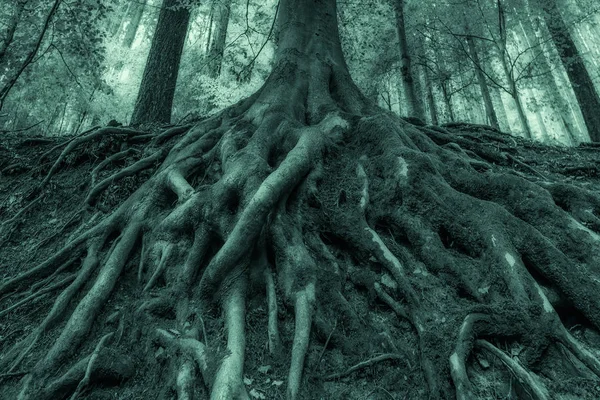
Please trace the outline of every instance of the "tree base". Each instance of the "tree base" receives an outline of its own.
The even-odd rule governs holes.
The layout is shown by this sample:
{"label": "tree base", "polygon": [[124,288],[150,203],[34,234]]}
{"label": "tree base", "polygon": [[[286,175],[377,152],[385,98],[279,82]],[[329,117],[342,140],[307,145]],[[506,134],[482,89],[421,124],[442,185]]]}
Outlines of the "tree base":
{"label": "tree base", "polygon": [[[42,168],[43,176],[23,204],[33,204],[15,218],[5,220],[0,228],[9,266],[0,287],[4,341],[1,349],[0,372],[10,398],[77,398],[90,391],[124,396],[152,392],[163,398],[281,398],[312,398],[316,392],[342,398],[478,398],[510,390],[541,400],[575,388],[562,386],[561,379],[576,379],[581,398],[597,398],[600,310],[598,268],[600,257],[600,199],[596,178],[566,184],[559,171],[532,165],[532,157],[543,160],[531,146],[497,132],[460,127],[442,128],[412,125],[389,114],[374,112],[358,95],[347,94],[338,109],[310,98],[311,124],[303,124],[267,100],[275,96],[264,88],[259,94],[193,126],[167,128],[149,132],[114,127],[94,130],[53,150],[62,154]],[[37,244],[20,241],[32,235],[39,218],[47,219],[48,202],[59,203],[65,191],[53,183],[58,179],[88,188],[83,207],[63,199],[60,210],[71,215],[50,226],[37,224],[49,238]],[[30,169],[24,160],[22,167],[2,166],[4,175]],[[40,264],[30,269],[20,269],[14,259],[32,264],[34,257]],[[88,169],[93,177],[87,186],[80,182]],[[575,150],[544,149],[554,154],[569,154]],[[68,163],[81,164],[73,173],[63,167]],[[99,145],[106,160],[93,158]],[[23,250],[35,250],[30,260]]]}

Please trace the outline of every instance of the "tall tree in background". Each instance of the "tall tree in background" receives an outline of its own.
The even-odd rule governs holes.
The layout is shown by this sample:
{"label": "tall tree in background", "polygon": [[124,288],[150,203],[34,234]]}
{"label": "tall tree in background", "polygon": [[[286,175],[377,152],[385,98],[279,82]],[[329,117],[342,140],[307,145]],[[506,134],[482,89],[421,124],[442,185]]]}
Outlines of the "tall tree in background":
{"label": "tall tree in background", "polygon": [[225,47],[225,43],[227,35],[227,30],[229,23],[230,16],[231,0],[214,0],[211,12],[211,18],[216,22],[214,26],[214,33],[209,37],[210,45],[207,54],[208,72],[209,76],[215,78],[219,76],[221,69]]}
{"label": "tall tree in background", "polygon": [[477,78],[479,87],[483,98],[486,114],[490,125],[498,129],[500,129],[498,121],[490,93],[486,78],[483,72],[483,67],[478,54],[474,39],[472,36],[467,34],[465,38],[468,47],[468,51],[472,61],[475,66],[475,71]]}
{"label": "tall tree in background", "polygon": [[127,11],[127,15],[128,19],[123,40],[123,44],[127,47],[131,48],[134,42],[143,15],[146,7],[147,0],[137,0],[131,2],[129,7]]}
{"label": "tall tree in background", "polygon": [[172,107],[182,53],[187,33],[190,16],[190,11],[188,7],[182,6],[180,0],[164,0],[160,12],[156,28],[149,53],[131,120],[131,124],[152,123],[170,123]]}
{"label": "tall tree in background", "polygon": [[404,0],[393,0],[396,19],[396,24],[398,35],[399,49],[401,61],[401,73],[407,105],[407,111],[408,115],[416,117],[425,120],[425,114],[422,102],[418,95],[416,79],[418,79],[413,70],[410,51],[407,40],[405,18],[405,4]]}
{"label": "tall tree in background", "polygon": [[559,53],[562,62],[565,68],[585,121],[591,140],[600,143],[600,97],[595,89],[594,84],[579,52],[572,38],[567,26],[555,0],[538,1],[543,11],[543,16],[545,20],[553,41]]}
{"label": "tall tree in background", "polygon": [[[55,254],[26,271],[15,267],[14,274],[0,282],[1,316],[54,290],[59,292],[51,308],[36,325],[15,331],[24,337],[1,350],[0,371],[24,377],[6,388],[7,397],[24,400],[78,397],[83,390],[98,390],[94,383],[119,383],[128,394],[161,392],[161,397],[193,398],[204,383],[212,400],[260,398],[260,391],[246,389],[247,353],[256,354],[266,341],[270,358],[277,377],[287,374],[285,396],[291,400],[314,395],[302,387],[313,384],[302,376],[306,363],[313,369],[364,358],[366,353],[380,355],[325,377],[340,388],[337,378],[378,362],[407,358],[407,367],[398,362],[384,374],[398,398],[407,387],[398,383],[399,367],[412,377],[413,398],[472,400],[481,389],[471,378],[486,379],[486,371],[469,367],[474,351],[484,350],[501,359],[507,388],[517,375],[520,387],[538,400],[549,399],[547,386],[557,384],[534,372],[547,359],[552,367],[575,359],[600,378],[600,360],[562,323],[560,305],[571,315],[576,312],[593,328],[600,329],[600,239],[600,196],[592,191],[547,177],[541,181],[527,168],[516,174],[505,168],[509,141],[503,135],[485,132],[486,144],[477,132],[414,125],[380,108],[362,94],[350,76],[341,45],[335,0],[280,0],[278,12],[279,38],[272,72],[259,91],[195,125],[178,126],[151,133],[115,127],[93,131],[70,142],[41,184],[47,184],[60,163],[78,145],[109,134],[151,141],[135,163],[94,184],[84,202],[91,208],[100,202],[105,211],[87,219],[82,204],[82,225]],[[102,192],[121,178],[155,167],[120,205],[102,199]],[[519,353],[518,361],[503,350],[507,343]],[[580,378],[578,369],[565,369],[566,378]],[[92,355],[77,358],[79,348]],[[134,388],[122,382],[132,377]],[[565,351],[552,351],[559,342]]]}
{"label": "tall tree in background", "polygon": [[509,33],[507,29],[507,24],[504,0],[497,0],[498,29],[499,33],[499,37],[496,43],[498,54],[498,58],[503,71],[506,82],[505,90],[513,98],[517,113],[526,138],[532,138],[533,134],[531,128],[521,97],[518,82],[519,71],[516,70],[516,64],[510,55],[508,48],[508,41]]}

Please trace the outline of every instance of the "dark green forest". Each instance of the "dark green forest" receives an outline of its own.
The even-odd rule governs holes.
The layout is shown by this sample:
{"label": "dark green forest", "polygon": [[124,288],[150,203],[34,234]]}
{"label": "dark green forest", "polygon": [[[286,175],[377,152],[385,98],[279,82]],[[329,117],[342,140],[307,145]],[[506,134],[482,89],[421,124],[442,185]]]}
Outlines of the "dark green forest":
{"label": "dark green forest", "polygon": [[565,400],[600,399],[600,3],[591,0],[0,0],[0,399],[39,400],[74,399],[502,399]]}

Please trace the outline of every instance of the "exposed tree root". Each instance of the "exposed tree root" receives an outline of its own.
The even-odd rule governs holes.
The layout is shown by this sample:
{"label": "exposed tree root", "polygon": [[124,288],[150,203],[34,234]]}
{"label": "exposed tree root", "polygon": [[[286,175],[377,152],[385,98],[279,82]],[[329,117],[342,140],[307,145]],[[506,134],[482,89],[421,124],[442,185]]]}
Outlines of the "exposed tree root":
{"label": "exposed tree root", "polygon": [[47,400],[60,399],[73,394],[83,379],[88,376],[88,384],[105,383],[117,385],[121,382],[131,377],[134,373],[134,364],[128,357],[105,348],[97,353],[93,363],[90,362],[93,355],[91,355],[80,360],[63,375],[49,383],[45,388],[38,390],[36,399]]}
{"label": "exposed tree root", "polygon": [[[427,388],[429,398],[476,399],[477,391],[469,380],[473,346],[483,349],[501,360],[535,399],[547,399],[551,382],[533,373],[554,341],[600,378],[600,362],[592,346],[569,332],[553,304],[564,304],[579,312],[591,328],[600,329],[600,195],[585,188],[554,182],[514,156],[515,141],[494,131],[452,133],[461,127],[438,128],[412,125],[374,108],[356,89],[342,67],[320,60],[298,64],[292,51],[257,94],[196,125],[177,126],[152,134],[112,127],[94,130],[68,143],[43,180],[45,186],[75,147],[104,135],[124,135],[146,145],[143,158],[96,182],[111,162],[124,159],[135,151],[125,149],[100,162],[92,171],[93,185],[85,201],[88,206],[103,202],[101,193],[120,179],[156,167],[150,178],[110,214],[99,216],[47,260],[0,283],[1,317],[25,308],[47,294],[62,290],[41,322],[2,354],[0,375],[28,371],[14,391],[22,399],[76,398],[99,382],[127,379],[145,358],[132,355],[147,352],[151,341],[171,353],[145,359],[167,379],[163,395],[192,400],[198,393],[201,378],[212,399],[249,398],[244,379],[247,341],[256,333],[246,329],[247,309],[256,297],[265,304],[263,343],[268,342],[268,356],[287,361],[286,397],[293,400],[308,396],[304,368],[331,356],[323,347],[337,347],[340,353],[383,354],[353,366],[326,370],[326,379],[333,380],[387,360],[400,359],[409,339],[420,368],[409,368]],[[525,349],[515,361],[490,342],[520,343]],[[387,318],[356,309],[379,298]],[[78,349],[96,347],[90,356],[73,362]],[[388,333],[396,314],[398,336]],[[313,338],[323,338],[324,346],[311,347]],[[110,346],[128,349],[132,354],[118,354]],[[522,169],[516,174],[508,172],[515,161]],[[288,83],[288,73],[300,76],[295,84]],[[549,300],[544,291],[554,292],[557,302]],[[280,323],[281,318],[293,319],[294,325]],[[385,344],[372,339],[387,336]],[[104,326],[98,319],[107,311]]]}
{"label": "exposed tree root", "polygon": [[134,148],[130,148],[114,154],[106,159],[100,163],[92,170],[91,175],[91,183],[93,187],[96,183],[98,175],[105,167],[112,163],[123,159],[130,155],[134,154],[138,151]]}
{"label": "exposed tree root", "polygon": [[82,136],[78,137],[74,140],[70,141],[54,163],[40,185],[41,188],[45,187],[46,185],[53,176],[59,167],[63,162],[69,153],[70,154],[77,146],[103,136],[110,135],[126,135],[131,136],[143,134],[143,132],[127,128],[111,127],[106,127],[95,130],[93,130]]}
{"label": "exposed tree root", "polygon": [[296,293],[295,310],[295,331],[292,349],[292,355],[288,377],[288,384],[287,395],[289,399],[296,399],[300,389],[302,373],[304,366],[304,362],[309,343],[312,320],[312,312],[315,300],[315,293],[314,284],[311,283],[304,289]]}
{"label": "exposed tree root", "polygon": [[70,398],[70,400],[76,400],[82,392],[91,381],[92,372],[97,368],[96,364],[98,361],[99,354],[106,342],[113,337],[114,333],[112,332],[105,335],[101,338],[94,351],[90,357],[86,368],[84,376],[77,386],[74,392]]}
{"label": "exposed tree root", "polygon": [[270,353],[275,356],[279,356],[281,351],[281,342],[278,324],[278,310],[275,286],[275,283],[271,271],[267,268],[265,268],[265,280],[268,311],[268,344]]}
{"label": "exposed tree root", "polygon": [[224,289],[225,293],[225,297],[223,306],[224,312],[225,325],[227,332],[227,349],[229,353],[222,361],[217,372],[211,393],[210,400],[243,399],[249,398],[243,383],[243,368],[244,362],[246,341],[245,334],[245,278],[240,276],[236,278],[229,288]]}
{"label": "exposed tree root", "polygon": [[377,363],[390,360],[394,360],[403,359],[404,356],[397,354],[384,354],[377,356],[359,363],[351,367],[345,371],[328,375],[323,380],[331,380],[338,379],[351,374],[359,370],[373,365]]}
{"label": "exposed tree root", "polygon": [[532,398],[536,400],[545,400],[549,398],[548,391],[535,375],[521,366],[520,363],[507,355],[495,346],[484,340],[478,340],[474,343],[479,347],[480,347],[488,351],[492,354],[500,359],[511,371],[519,381],[527,387]]}
{"label": "exposed tree root", "polygon": [[54,284],[47,287],[41,289],[37,291],[31,295],[17,302],[4,310],[0,311],[0,317],[1,317],[15,309],[30,302],[36,301],[42,296],[53,291],[58,289],[64,286],[69,283],[75,279],[77,275],[70,275],[65,278]]}
{"label": "exposed tree root", "polygon": [[97,183],[90,191],[85,200],[86,204],[93,205],[100,194],[104,190],[110,185],[125,177],[134,175],[143,170],[151,167],[166,157],[167,151],[163,149],[158,151],[151,155],[138,161],[129,167],[121,170],[113,175]]}

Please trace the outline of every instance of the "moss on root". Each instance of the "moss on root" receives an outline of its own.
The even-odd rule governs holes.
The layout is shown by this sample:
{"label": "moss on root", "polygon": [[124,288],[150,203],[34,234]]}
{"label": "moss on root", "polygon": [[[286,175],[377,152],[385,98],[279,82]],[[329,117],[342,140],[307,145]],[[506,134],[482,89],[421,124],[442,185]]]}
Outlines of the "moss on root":
{"label": "moss on root", "polygon": [[[42,198],[17,218],[3,221],[1,234],[11,249],[23,238],[17,226],[31,227],[26,216],[47,211],[42,204],[58,194],[71,157],[93,176],[80,208],[65,204],[80,219],[58,230],[39,246],[38,266],[8,269],[0,286],[0,303],[16,333],[3,325],[0,370],[4,393],[11,398],[33,399],[49,394],[70,399],[91,391],[100,396],[148,393],[165,398],[261,398],[314,398],[316,392],[334,398],[400,397],[472,399],[510,390],[542,400],[573,389],[560,379],[576,379],[582,398],[598,398],[600,307],[598,269],[600,253],[598,182],[565,182],[564,168],[540,168],[540,155],[501,133],[465,126],[443,128],[414,125],[372,107],[354,91],[343,93],[343,80],[328,69],[335,93],[311,98],[310,82],[288,89],[307,102],[293,105],[274,103],[269,85],[282,82],[274,77],[254,96],[196,125],[143,131],[115,127],[92,131],[48,153],[63,153],[44,168],[24,205]],[[100,159],[80,156],[104,140],[127,144],[102,152]],[[29,311],[21,321],[16,310]],[[545,149],[563,154],[569,150]]]}

